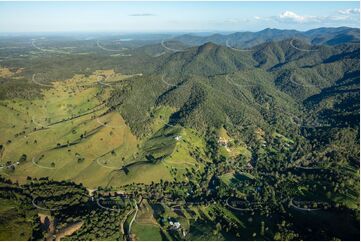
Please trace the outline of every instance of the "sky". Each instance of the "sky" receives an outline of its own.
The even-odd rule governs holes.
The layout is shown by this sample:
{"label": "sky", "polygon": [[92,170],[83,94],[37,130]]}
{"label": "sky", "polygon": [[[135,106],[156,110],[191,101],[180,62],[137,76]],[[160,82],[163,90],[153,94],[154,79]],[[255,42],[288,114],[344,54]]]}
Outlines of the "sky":
{"label": "sky", "polygon": [[306,30],[319,27],[336,27],[340,26],[359,27],[360,19],[360,6],[358,1],[351,2],[0,2],[0,32],[108,32],[209,32],[256,31],[268,28]]}

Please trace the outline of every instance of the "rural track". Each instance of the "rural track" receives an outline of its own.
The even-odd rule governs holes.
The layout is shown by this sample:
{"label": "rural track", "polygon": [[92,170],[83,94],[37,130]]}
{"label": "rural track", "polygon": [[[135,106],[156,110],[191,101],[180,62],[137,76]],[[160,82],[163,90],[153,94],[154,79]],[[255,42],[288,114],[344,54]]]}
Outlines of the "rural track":
{"label": "rural track", "polygon": [[122,219],[121,223],[120,224],[120,230],[123,235],[125,234],[124,227],[124,223],[125,223],[127,218],[133,211],[134,210],[130,210]]}
{"label": "rural track", "polygon": [[226,201],[226,206],[230,207],[232,209],[239,211],[252,211],[252,209],[250,208],[246,208],[242,209],[244,208],[239,208],[231,206],[228,201],[229,199],[228,197]]}
{"label": "rural track", "polygon": [[304,49],[297,47],[293,44],[293,41],[296,39],[291,39],[289,43],[290,43],[290,46],[299,51],[308,52],[317,52],[320,50],[314,49]]}
{"label": "rural track", "polygon": [[115,208],[106,207],[100,204],[102,203],[98,202],[101,200],[104,200],[104,198],[100,199],[102,198],[98,198],[97,200],[96,198],[96,202],[99,207],[105,209],[106,210],[117,211],[121,211],[121,209]]}
{"label": "rural track", "polygon": [[161,80],[161,81],[167,85],[168,86],[173,87],[177,87],[177,85],[169,83],[168,82],[164,80],[164,76],[166,75],[162,75]]}
{"label": "rural track", "polygon": [[37,40],[33,39],[31,43],[34,48],[43,52],[48,52],[62,54],[68,54],[66,55],[76,54],[74,53],[63,51],[49,49],[45,49],[40,47],[35,44],[35,41]]}
{"label": "rural track", "polygon": [[36,74],[33,74],[32,77],[32,82],[38,85],[46,87],[53,87],[53,85],[41,83],[36,80],[35,79]]}
{"label": "rural track", "polygon": [[134,222],[138,212],[138,205],[136,201],[134,199],[135,207],[135,212],[134,216],[130,222],[129,225],[128,231],[128,235],[132,234],[131,233],[131,229],[133,222]]}
{"label": "rural track", "polygon": [[112,52],[116,52],[120,54],[120,56],[127,57],[133,56],[130,54],[124,54],[124,51],[126,51],[129,49],[125,49],[122,47],[124,49],[113,49],[107,48],[103,46],[99,43],[99,40],[97,40],[96,44],[98,45],[96,46],[105,51]]}
{"label": "rural track", "polygon": [[[290,200],[290,205],[294,208],[301,211],[305,211],[309,212],[314,211],[319,211],[323,209],[321,208],[303,208],[298,206],[293,203],[293,199]],[[311,202],[313,201],[308,201]]]}
{"label": "rural track", "polygon": [[111,52],[122,52],[126,50],[124,49],[113,49],[107,48],[101,45],[99,41],[99,40],[96,41],[97,47],[98,47],[103,50]]}
{"label": "rural track", "polygon": [[240,49],[232,47],[229,43],[229,41],[227,38],[226,43],[226,47],[227,47],[235,51],[242,52],[251,52],[255,50],[249,49]]}
{"label": "rural track", "polygon": [[[310,84],[302,84],[294,80],[295,79],[292,75],[290,79],[289,77],[289,82],[290,82],[299,86],[300,86],[308,88],[315,88],[315,86]],[[285,84],[283,86],[287,84],[285,82]]]}
{"label": "rural track", "polygon": [[46,208],[39,206],[35,203],[36,198],[35,197],[32,201],[32,205],[38,209],[48,211],[55,211],[65,209],[63,208]]}
{"label": "rural track", "polygon": [[171,48],[165,45],[165,40],[162,40],[161,42],[161,46],[167,50],[173,52],[184,52],[187,50],[183,50]]}
{"label": "rural track", "polygon": [[45,169],[54,170],[58,168],[53,167],[49,167],[40,165],[35,162],[35,157],[32,158],[32,163],[36,166],[40,168]]}

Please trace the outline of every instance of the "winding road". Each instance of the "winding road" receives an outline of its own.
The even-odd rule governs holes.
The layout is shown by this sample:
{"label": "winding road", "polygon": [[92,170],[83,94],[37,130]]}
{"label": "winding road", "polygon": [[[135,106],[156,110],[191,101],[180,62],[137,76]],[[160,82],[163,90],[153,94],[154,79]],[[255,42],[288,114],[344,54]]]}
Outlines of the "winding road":
{"label": "winding road", "polygon": [[167,50],[174,52],[185,52],[185,50],[181,50],[168,47],[165,45],[165,40],[162,40],[161,42],[161,46]]}
{"label": "winding road", "polygon": [[227,47],[233,50],[241,52],[250,52],[255,50],[249,49],[240,49],[232,47],[229,43],[229,41],[227,38],[226,43],[226,47]]}
{"label": "winding road", "polygon": [[32,201],[32,205],[38,209],[48,211],[52,211],[61,210],[65,208],[46,208],[38,206],[35,202],[36,198],[35,197]]}
{"label": "winding road", "polygon": [[[318,211],[323,209],[321,208],[303,208],[298,206],[293,203],[293,199],[290,200],[290,205],[294,208],[301,211],[308,211],[306,212],[314,211]],[[313,201],[307,201],[307,203],[313,203]]]}
{"label": "winding road", "polygon": [[171,84],[164,80],[164,76],[166,75],[162,75],[161,80],[162,82],[171,87],[175,87],[178,85]]}
{"label": "winding road", "polygon": [[61,54],[67,54],[69,55],[74,53],[69,52],[56,50],[48,49],[44,49],[36,45],[35,42],[37,40],[33,39],[31,43],[33,47],[43,52],[49,52]]}
{"label": "winding road", "polygon": [[302,84],[295,81],[293,77],[292,76],[289,80],[290,82],[299,86],[310,88],[315,88],[315,86],[314,85],[306,84]]}
{"label": "winding road", "polygon": [[99,48],[106,51],[113,52],[121,52],[126,50],[128,50],[122,47],[122,49],[113,49],[107,48],[103,46],[99,43],[99,40],[97,40],[96,43]]}
{"label": "winding road", "polygon": [[296,39],[292,39],[290,42],[291,47],[292,47],[297,50],[307,52],[316,52],[320,50],[315,49],[317,50],[313,49],[304,49],[296,47],[293,43],[293,41]]}
{"label": "winding road", "polygon": [[36,166],[43,169],[46,169],[53,170],[58,168],[52,167],[48,167],[40,165],[35,162],[35,157],[32,158],[32,163]]}
{"label": "winding road", "polygon": [[128,235],[132,234],[131,233],[131,229],[133,222],[134,222],[138,212],[138,206],[136,201],[134,199],[135,207],[135,212],[134,216],[130,222],[129,225],[128,231]]}
{"label": "winding road", "polygon": [[234,207],[231,205],[230,205],[228,200],[231,198],[227,198],[226,203],[226,205],[232,209],[239,211],[252,211],[252,209],[250,208],[240,208]]}
{"label": "winding road", "polygon": [[232,84],[239,87],[247,86],[252,87],[257,85],[254,84],[240,84],[236,83],[228,77],[230,76],[228,75],[225,76],[226,81],[227,81]]}
{"label": "winding road", "polygon": [[104,209],[114,211],[120,211],[123,209],[114,208],[106,207],[100,204],[102,203],[98,202],[101,200],[106,200],[103,198],[100,198],[96,199],[96,202],[98,206]]}
{"label": "winding road", "polygon": [[53,85],[41,83],[36,80],[35,79],[36,74],[33,74],[32,77],[32,82],[33,82],[38,85],[46,87],[53,87]]}

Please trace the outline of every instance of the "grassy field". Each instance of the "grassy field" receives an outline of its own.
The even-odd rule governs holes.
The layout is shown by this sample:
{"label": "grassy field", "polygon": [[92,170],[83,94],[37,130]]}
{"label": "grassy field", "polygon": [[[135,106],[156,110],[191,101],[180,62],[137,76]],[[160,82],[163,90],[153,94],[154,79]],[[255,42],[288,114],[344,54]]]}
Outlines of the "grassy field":
{"label": "grassy field", "polygon": [[137,240],[148,241],[161,241],[162,239],[162,237],[160,233],[160,229],[158,226],[149,224],[134,224],[132,228],[134,234],[135,233],[136,234],[136,238]]}
{"label": "grassy field", "polygon": [[[20,99],[4,100],[0,102],[0,115],[4,118],[0,119],[0,143],[3,147],[0,153],[1,160],[0,164],[4,166],[7,162],[15,166],[15,170],[4,168],[0,171],[20,182],[25,182],[27,176],[36,177],[42,177],[46,176],[59,180],[70,179],[81,183],[90,188],[94,188],[98,186],[118,186],[134,182],[149,183],[153,181],[166,180],[173,180],[171,169],[175,168],[180,171],[174,176],[181,178],[186,168],[193,169],[203,169],[196,159],[190,155],[190,151],[197,149],[204,153],[205,141],[193,130],[167,124],[170,116],[174,109],[167,106],[160,106],[155,110],[151,125],[152,132],[147,136],[140,139],[134,135],[119,112],[109,111],[106,102],[113,88],[121,81],[132,76],[116,73],[112,70],[99,70],[90,75],[75,75],[71,78],[63,81],[44,82],[44,76],[33,76],[34,85],[47,83],[43,88],[41,98],[30,100]],[[128,168],[127,174],[121,170],[124,166]],[[155,158],[156,162],[151,162],[149,157]],[[205,154],[201,152],[200,157],[206,158]],[[26,158],[21,160],[23,154]]]}
{"label": "grassy field", "polygon": [[[0,111],[4,117],[0,130],[5,134],[0,141],[5,147],[2,153],[2,163],[9,161],[13,164],[17,162],[22,154],[26,155],[27,159],[16,166],[15,171],[8,174],[14,179],[22,181],[28,176],[38,177],[49,176],[59,180],[70,179],[83,183],[90,187],[98,185],[107,184],[107,178],[112,170],[100,164],[105,161],[111,166],[120,166],[132,159],[132,154],[136,152],[138,141],[125,124],[119,113],[106,113],[106,108],[103,102],[109,94],[108,90],[103,91],[97,83],[99,76],[111,76],[114,80],[118,76],[112,71],[99,71],[88,77],[77,75],[64,82],[53,82],[53,87],[44,89],[42,99],[32,100],[9,100],[1,102]],[[117,80],[127,77],[120,75]]]}
{"label": "grassy field", "polygon": [[138,213],[134,223],[132,227],[132,233],[136,235],[136,239],[139,240],[152,241],[150,240],[157,241],[162,240],[162,237],[160,232],[161,230],[160,226],[156,221],[153,216],[153,211],[151,207],[146,200],[143,200],[139,207]]}

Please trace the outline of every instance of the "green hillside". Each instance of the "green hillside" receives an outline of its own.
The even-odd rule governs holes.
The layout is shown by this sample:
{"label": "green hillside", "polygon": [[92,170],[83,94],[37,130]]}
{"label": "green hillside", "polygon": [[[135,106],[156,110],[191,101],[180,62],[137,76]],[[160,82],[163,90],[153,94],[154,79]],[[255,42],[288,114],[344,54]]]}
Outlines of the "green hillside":
{"label": "green hillside", "polygon": [[258,32],[206,35],[181,35],[171,38],[170,34],[126,35],[127,39],[120,41],[117,35],[101,35],[90,38],[67,36],[25,37],[0,36],[0,44],[3,49],[0,70],[0,239],[26,240],[30,239],[95,240],[121,240],[144,239],[169,240],[357,240],[359,236],[359,180],[360,64],[359,29],[345,28],[322,28],[303,32],[288,30],[267,29]]}

